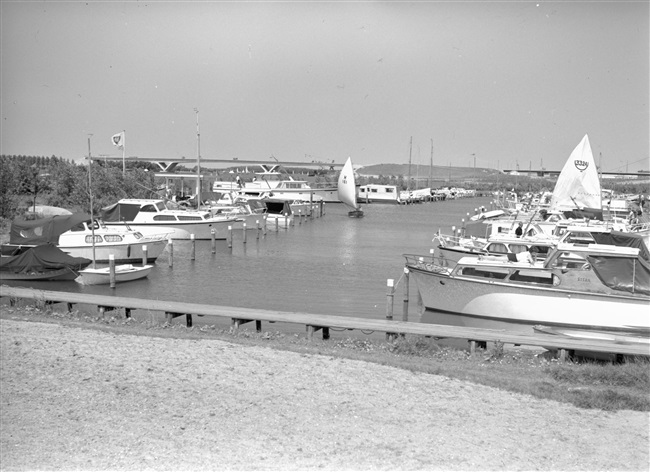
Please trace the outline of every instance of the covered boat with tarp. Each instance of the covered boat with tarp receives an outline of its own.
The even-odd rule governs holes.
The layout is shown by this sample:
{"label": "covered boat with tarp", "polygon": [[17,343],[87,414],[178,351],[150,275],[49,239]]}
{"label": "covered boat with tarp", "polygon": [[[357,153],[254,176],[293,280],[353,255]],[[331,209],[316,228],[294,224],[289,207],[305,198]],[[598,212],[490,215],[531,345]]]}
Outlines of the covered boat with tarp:
{"label": "covered boat with tarp", "polygon": [[0,279],[5,280],[40,280],[44,281],[55,280],[73,280],[79,275],[79,271],[90,265],[92,261],[86,258],[70,256],[53,245],[45,244],[28,249],[19,255],[11,256],[1,256],[0,261]]}
{"label": "covered boat with tarp", "polygon": [[9,246],[19,246],[23,245],[32,246],[36,246],[46,244],[58,244],[60,235],[69,230],[87,221],[91,221],[91,216],[86,213],[75,213],[68,215],[60,215],[32,220],[20,219],[14,220],[11,225]]}

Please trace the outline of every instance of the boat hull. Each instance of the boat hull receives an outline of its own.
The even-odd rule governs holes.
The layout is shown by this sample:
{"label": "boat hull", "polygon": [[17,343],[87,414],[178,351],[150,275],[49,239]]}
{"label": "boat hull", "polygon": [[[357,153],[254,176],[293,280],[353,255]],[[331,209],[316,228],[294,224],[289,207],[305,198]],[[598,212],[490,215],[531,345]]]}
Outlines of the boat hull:
{"label": "boat hull", "polygon": [[[115,282],[118,283],[141,279],[148,276],[154,266],[148,265],[138,267],[130,265],[115,266]],[[84,285],[103,285],[110,284],[110,267],[103,268],[87,268],[81,271],[76,281]]]}
{"label": "boat hull", "polygon": [[531,334],[533,325],[544,325],[548,326],[635,334],[647,336],[650,332],[650,300],[624,296],[607,296],[595,293],[582,293],[554,288],[532,288],[496,282],[490,280],[482,281],[449,276],[445,273],[427,271],[409,266],[411,277],[415,282],[424,306],[431,311],[423,314],[423,322],[481,328],[501,329]]}
{"label": "boat hull", "polygon": [[[110,254],[114,256],[115,263],[123,264],[124,263],[142,262],[144,255],[144,245],[147,249],[147,262],[154,262],[163,252],[167,244],[167,240],[153,240],[142,243],[134,244],[118,244],[108,245],[96,244],[94,253],[96,262],[108,262]],[[74,257],[84,257],[89,259],[93,259],[93,250],[92,246],[80,246],[72,247],[58,246],[61,250]]]}
{"label": "boat hull", "polygon": [[10,280],[15,281],[19,280],[26,281],[57,281],[74,280],[78,277],[78,273],[68,267],[64,268],[51,270],[44,272],[22,273],[5,272],[5,271],[0,272],[0,281],[6,281]]}
{"label": "boat hull", "polygon": [[[128,227],[140,232],[146,236],[152,234],[168,233],[170,238],[174,240],[190,240],[192,234],[196,240],[208,240],[212,239],[212,229],[215,229],[215,239],[227,239],[228,227],[237,222],[235,218],[227,220],[219,221],[177,222],[162,221],[159,223],[155,222],[139,223],[128,222]],[[106,226],[111,227],[124,227],[126,223],[112,223],[106,222]]]}

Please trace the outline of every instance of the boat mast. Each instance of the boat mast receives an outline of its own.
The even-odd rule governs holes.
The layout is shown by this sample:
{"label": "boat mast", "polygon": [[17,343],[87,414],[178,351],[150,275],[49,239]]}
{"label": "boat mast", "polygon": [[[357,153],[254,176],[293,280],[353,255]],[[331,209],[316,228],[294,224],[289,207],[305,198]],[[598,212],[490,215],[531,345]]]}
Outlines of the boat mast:
{"label": "boat mast", "polygon": [[429,186],[428,184],[430,191],[432,188],[432,180],[433,160],[433,141],[431,137],[431,148],[430,161],[429,180]]}
{"label": "boat mast", "polygon": [[92,246],[92,252],[93,268],[96,268],[95,241],[94,223],[93,200],[92,193],[91,170],[92,163],[91,148],[91,138],[92,134],[90,134],[88,138],[88,172],[89,192],[90,206],[91,224]]}
{"label": "boat mast", "polygon": [[200,173],[201,165],[200,158],[201,160],[200,149],[200,139],[199,116],[199,110],[196,108],[194,108],[196,115],[197,140],[197,210],[199,209],[201,202],[201,175]]}
{"label": "boat mast", "polygon": [[409,156],[408,175],[407,187],[407,191],[410,191],[411,175],[411,165],[412,145],[412,135],[410,139]]}

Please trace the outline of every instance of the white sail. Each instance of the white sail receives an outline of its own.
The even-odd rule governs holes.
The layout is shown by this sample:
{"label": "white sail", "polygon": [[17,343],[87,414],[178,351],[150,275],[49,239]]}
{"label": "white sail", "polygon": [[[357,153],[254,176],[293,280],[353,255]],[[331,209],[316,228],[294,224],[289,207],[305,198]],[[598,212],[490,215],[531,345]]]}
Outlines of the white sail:
{"label": "white sail", "polygon": [[600,181],[587,134],[586,134],[579,145],[574,149],[559,176],[554,189],[550,205],[550,211],[562,211],[589,208],[602,209]]}
{"label": "white sail", "polygon": [[354,171],[352,165],[351,159],[349,156],[339,176],[338,185],[338,197],[341,202],[355,209],[358,209],[358,205],[356,199],[356,187],[354,175]]}

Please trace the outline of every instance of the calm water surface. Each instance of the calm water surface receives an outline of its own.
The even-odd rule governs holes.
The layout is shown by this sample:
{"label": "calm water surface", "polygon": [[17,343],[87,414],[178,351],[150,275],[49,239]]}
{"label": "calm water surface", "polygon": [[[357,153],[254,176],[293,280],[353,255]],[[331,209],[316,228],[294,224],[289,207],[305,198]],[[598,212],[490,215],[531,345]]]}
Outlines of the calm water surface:
{"label": "calm water surface", "polygon": [[[240,231],[234,234],[232,248],[228,248],[226,241],[217,241],[217,253],[211,254],[211,241],[196,241],[196,260],[190,261],[190,241],[174,241],[173,269],[168,264],[168,249],[157,259],[156,266],[147,279],[120,284],[114,290],[107,286],[83,286],[75,282],[10,283],[15,286],[29,286],[41,289],[219,305],[321,314],[375,318],[385,318],[386,306],[387,279],[399,280],[403,273],[405,253],[429,255],[435,231],[439,229],[447,233],[478,206],[489,207],[490,199],[485,197],[436,202],[405,206],[373,204],[364,206],[365,217],[361,219],[348,218],[346,208],[341,204],[327,204],[323,216],[279,232],[271,231],[257,239],[255,232],[249,230],[245,245]],[[403,283],[397,287],[395,301],[395,318],[402,318]],[[415,287],[411,284],[411,312],[415,312]]]}

